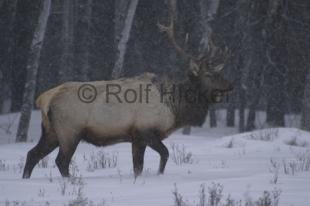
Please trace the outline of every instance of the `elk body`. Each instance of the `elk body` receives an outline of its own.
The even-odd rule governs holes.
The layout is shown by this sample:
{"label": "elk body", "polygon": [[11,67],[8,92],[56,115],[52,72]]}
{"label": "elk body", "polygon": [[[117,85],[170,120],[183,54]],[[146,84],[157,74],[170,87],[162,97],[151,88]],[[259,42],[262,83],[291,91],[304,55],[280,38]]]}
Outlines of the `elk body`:
{"label": "elk body", "polygon": [[[69,177],[69,164],[78,144],[82,140],[98,146],[105,146],[122,142],[130,142],[132,146],[133,168],[136,177],[143,171],[143,159],[147,145],[160,154],[159,173],[163,173],[169,155],[168,148],[161,142],[176,130],[184,126],[201,126],[204,122],[209,105],[214,102],[215,97],[213,91],[226,92],[232,90],[232,85],[220,75],[219,70],[223,68],[225,61],[225,52],[210,47],[209,53],[202,58],[195,58],[187,56],[189,64],[188,77],[181,81],[177,81],[170,78],[162,78],[154,74],[146,73],[136,77],[108,81],[82,82],[69,82],[56,87],[40,95],[36,102],[42,113],[42,135],[37,145],[28,152],[23,178],[29,178],[35,165],[43,158],[59,146],[59,152],[56,159],[56,164],[62,176]],[[203,98],[193,101],[181,95],[180,84],[183,91],[199,91],[199,94],[204,94]],[[179,52],[185,54],[176,44],[173,34],[173,20],[168,28],[160,25],[160,29],[168,33],[168,37],[172,40],[174,45]],[[81,101],[81,88],[86,85],[90,86],[82,93],[87,97],[94,97],[91,102]],[[142,95],[137,99],[135,95]]]}

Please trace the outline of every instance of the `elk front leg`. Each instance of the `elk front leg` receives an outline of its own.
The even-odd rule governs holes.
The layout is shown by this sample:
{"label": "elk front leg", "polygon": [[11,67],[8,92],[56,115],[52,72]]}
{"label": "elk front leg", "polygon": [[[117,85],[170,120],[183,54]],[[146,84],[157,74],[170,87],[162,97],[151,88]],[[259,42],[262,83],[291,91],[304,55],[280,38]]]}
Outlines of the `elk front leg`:
{"label": "elk front leg", "polygon": [[166,164],[169,157],[169,152],[166,146],[162,143],[161,139],[163,139],[163,138],[160,132],[156,131],[150,131],[146,133],[145,140],[147,144],[147,145],[160,154],[160,163],[159,167],[158,174],[163,174],[165,169]]}
{"label": "elk front leg", "polygon": [[132,150],[133,162],[133,166],[135,178],[141,174],[143,170],[144,159],[144,155],[146,147],[146,146],[143,142],[138,140],[139,139],[134,139],[132,143]]}
{"label": "elk front leg", "polygon": [[166,164],[169,157],[169,152],[166,146],[165,146],[159,139],[155,141],[151,141],[153,142],[147,145],[151,147],[151,148],[159,153],[161,158],[159,167],[158,174],[163,174],[165,169]]}

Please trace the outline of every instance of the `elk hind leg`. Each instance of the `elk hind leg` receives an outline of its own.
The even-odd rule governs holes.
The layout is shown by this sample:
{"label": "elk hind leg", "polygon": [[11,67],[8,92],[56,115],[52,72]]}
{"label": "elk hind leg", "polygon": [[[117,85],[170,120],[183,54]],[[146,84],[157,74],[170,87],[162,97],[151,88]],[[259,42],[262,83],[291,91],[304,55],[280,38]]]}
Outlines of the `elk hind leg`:
{"label": "elk hind leg", "polygon": [[40,139],[37,145],[28,152],[26,162],[23,173],[23,178],[30,178],[33,169],[38,162],[50,153],[58,146],[58,142],[56,136],[51,132],[47,134],[43,125],[42,126],[42,134]]}
{"label": "elk hind leg", "polygon": [[63,136],[62,134],[61,138],[67,138],[65,139],[61,139],[64,141],[60,142],[59,149],[59,151],[55,161],[58,168],[60,172],[63,177],[69,177],[70,175],[69,170],[69,166],[73,155],[81,139],[81,135],[80,135],[70,134],[72,135],[67,135]]}

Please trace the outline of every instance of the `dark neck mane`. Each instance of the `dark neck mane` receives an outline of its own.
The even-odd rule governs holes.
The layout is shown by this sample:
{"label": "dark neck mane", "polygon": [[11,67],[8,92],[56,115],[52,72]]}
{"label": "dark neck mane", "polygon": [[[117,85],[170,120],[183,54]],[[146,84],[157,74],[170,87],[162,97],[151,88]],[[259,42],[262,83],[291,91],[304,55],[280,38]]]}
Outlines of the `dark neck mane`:
{"label": "dark neck mane", "polygon": [[[189,78],[181,81],[164,78],[159,80],[160,84],[165,86],[160,89],[164,88],[166,92],[167,91],[174,91],[173,95],[174,101],[170,98],[165,98],[165,102],[171,109],[175,116],[175,121],[176,119],[175,125],[176,129],[185,126],[202,126],[205,121],[208,109],[208,104],[207,100],[194,99],[198,97],[198,93],[201,89],[199,82]],[[189,95],[185,95],[185,91],[191,91]]]}

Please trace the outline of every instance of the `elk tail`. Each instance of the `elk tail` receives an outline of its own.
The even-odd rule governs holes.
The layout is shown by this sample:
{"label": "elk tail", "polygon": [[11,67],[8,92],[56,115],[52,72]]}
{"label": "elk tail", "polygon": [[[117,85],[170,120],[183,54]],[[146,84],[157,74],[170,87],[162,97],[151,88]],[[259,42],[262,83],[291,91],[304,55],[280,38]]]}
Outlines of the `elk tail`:
{"label": "elk tail", "polygon": [[59,92],[59,91],[63,86],[64,85],[60,85],[45,92],[40,95],[36,100],[36,105],[41,111],[42,119],[42,123],[47,132],[50,128],[50,119],[48,113],[49,115],[50,108],[50,104],[52,100]]}

